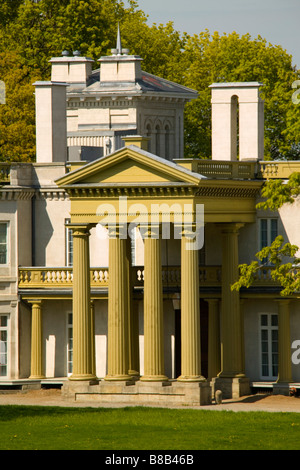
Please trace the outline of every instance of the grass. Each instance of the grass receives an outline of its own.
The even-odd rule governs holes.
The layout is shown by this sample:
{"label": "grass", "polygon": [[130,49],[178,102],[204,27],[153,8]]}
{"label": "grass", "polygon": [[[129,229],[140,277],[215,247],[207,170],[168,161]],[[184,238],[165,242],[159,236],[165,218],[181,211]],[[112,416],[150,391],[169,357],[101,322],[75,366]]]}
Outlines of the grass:
{"label": "grass", "polygon": [[300,450],[300,413],[243,412],[194,410],[176,410],[153,408],[131,407],[119,409],[99,408],[73,408],[0,405],[0,450],[7,450]]}

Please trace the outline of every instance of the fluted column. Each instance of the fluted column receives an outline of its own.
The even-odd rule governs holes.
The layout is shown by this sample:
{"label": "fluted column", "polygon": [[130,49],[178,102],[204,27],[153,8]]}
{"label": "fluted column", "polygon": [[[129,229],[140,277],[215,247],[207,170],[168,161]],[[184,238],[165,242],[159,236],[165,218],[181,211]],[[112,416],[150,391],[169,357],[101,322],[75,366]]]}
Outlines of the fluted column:
{"label": "fluted column", "polygon": [[200,327],[199,270],[198,250],[192,249],[188,249],[188,245],[191,242],[192,232],[185,230],[181,239],[181,374],[178,378],[179,381],[204,381],[205,379],[201,374],[201,350]]}
{"label": "fluted column", "polygon": [[117,381],[130,380],[131,376],[128,373],[129,366],[128,345],[128,308],[129,304],[128,297],[129,293],[128,291],[129,287],[126,239],[120,238],[120,233],[118,228],[116,231],[110,230],[109,235],[109,287],[108,310],[108,373],[104,380],[111,381]]}
{"label": "fluted column", "polygon": [[231,290],[231,285],[237,281],[239,275],[238,268],[238,233],[241,225],[232,223],[222,225],[222,299],[221,322],[221,368],[220,377],[244,377],[243,370],[241,328],[240,305],[239,292]]}
{"label": "fluted column", "polygon": [[131,256],[131,239],[127,237],[127,255],[126,259],[128,280],[128,371],[129,375],[135,377],[139,376],[139,321],[137,307],[137,303],[133,299],[132,285],[131,272],[132,261]]}
{"label": "fluted column", "polygon": [[293,382],[292,375],[291,349],[290,334],[290,321],[289,300],[278,300],[278,366],[278,376],[277,383],[286,383]]}
{"label": "fluted column", "polygon": [[85,225],[71,225],[73,232],[73,373],[70,377],[70,380],[90,380],[96,377],[93,371],[92,348],[91,332],[92,330],[91,311],[90,298],[90,277],[89,254],[89,234],[90,227]]}
{"label": "fluted column", "polygon": [[153,228],[145,233],[144,248],[144,340],[144,376],[140,379],[143,381],[163,381],[168,379],[164,373],[164,352],[163,329],[163,299],[162,280],[161,257],[161,241],[159,237],[159,227]]}
{"label": "fluted column", "polygon": [[209,317],[208,326],[208,378],[210,379],[217,376],[221,369],[221,362],[220,339],[220,327],[219,304],[219,299],[213,298],[205,299],[208,303],[208,313]]}
{"label": "fluted column", "polygon": [[38,300],[30,301],[32,308],[32,315],[31,338],[31,372],[30,379],[40,379],[44,378],[43,369],[42,334],[42,302]]}

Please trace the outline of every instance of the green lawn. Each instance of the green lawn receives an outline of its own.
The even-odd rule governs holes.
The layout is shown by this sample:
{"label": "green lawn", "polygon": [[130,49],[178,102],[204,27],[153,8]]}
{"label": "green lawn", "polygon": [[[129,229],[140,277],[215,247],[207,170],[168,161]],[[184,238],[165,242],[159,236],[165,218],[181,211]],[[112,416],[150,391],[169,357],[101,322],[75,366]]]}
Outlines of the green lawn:
{"label": "green lawn", "polygon": [[0,406],[0,450],[145,450],[273,450],[277,449],[300,450],[300,413],[237,412],[182,409],[178,410],[151,408],[133,407],[119,409],[99,408],[75,408],[16,406]]}

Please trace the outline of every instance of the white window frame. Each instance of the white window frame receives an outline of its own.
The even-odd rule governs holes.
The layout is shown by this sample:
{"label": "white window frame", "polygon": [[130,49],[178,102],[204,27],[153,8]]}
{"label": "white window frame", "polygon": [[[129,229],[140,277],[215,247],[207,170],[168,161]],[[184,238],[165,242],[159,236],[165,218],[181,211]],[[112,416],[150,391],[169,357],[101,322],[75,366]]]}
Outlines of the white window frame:
{"label": "white window frame", "polygon": [[[276,313],[259,313],[259,345],[260,353],[259,358],[260,376],[262,380],[268,380],[273,381],[277,379],[278,375],[278,314]],[[267,362],[265,365],[268,369],[268,374],[264,375],[263,372],[263,354],[267,354]],[[267,332],[267,341],[266,339],[267,347],[266,352],[263,347],[262,341],[263,341],[262,335],[262,331]],[[277,350],[273,351],[273,331],[277,331],[277,335],[276,341],[274,341],[277,345]],[[262,325],[262,319],[263,315],[267,317],[267,325]],[[277,319],[276,325],[272,325],[272,316],[276,317]],[[274,376],[273,371],[273,367],[277,367],[277,372]],[[277,357],[277,361],[274,361],[273,354]]]}
{"label": "white window frame", "polygon": [[65,222],[65,258],[66,266],[68,267],[72,267],[73,265],[73,235],[72,230],[68,227],[66,226],[70,223],[70,219],[66,219]]}
{"label": "white window frame", "polygon": [[[9,363],[9,314],[3,314],[0,314],[0,378],[7,377],[8,377]],[[2,318],[6,318],[6,325],[2,325]],[[6,367],[6,374],[2,374],[2,367]],[[6,337],[5,341],[2,340],[3,333],[6,333]],[[3,358],[5,358],[5,360],[3,363]],[[3,349],[3,344],[1,343],[4,343],[4,347]]]}
{"label": "white window frame", "polygon": [[[260,218],[259,221],[259,249],[260,251],[263,247],[271,245],[271,244],[278,235],[278,218]],[[265,221],[267,225],[267,237],[266,244],[263,244],[262,235],[262,221]],[[277,226],[276,229],[276,236],[272,236],[272,221],[276,221]]]}
{"label": "white window frame", "polygon": [[0,221],[0,225],[5,225],[6,227],[6,242],[1,244],[6,246],[6,261],[5,263],[1,263],[1,256],[0,259],[0,267],[8,266],[9,262],[9,222],[5,221]]}
{"label": "white window frame", "polygon": [[67,335],[66,353],[67,371],[67,376],[71,376],[73,372],[73,316],[72,312],[68,312],[67,315],[66,323]]}

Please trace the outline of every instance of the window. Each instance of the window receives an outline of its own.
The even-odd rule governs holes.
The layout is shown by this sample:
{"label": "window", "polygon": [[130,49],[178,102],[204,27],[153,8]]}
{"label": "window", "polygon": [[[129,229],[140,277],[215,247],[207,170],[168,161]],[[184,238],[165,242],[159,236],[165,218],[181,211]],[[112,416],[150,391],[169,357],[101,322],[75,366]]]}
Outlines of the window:
{"label": "window", "polygon": [[8,315],[0,315],[0,377],[5,377],[7,376],[8,366]]}
{"label": "window", "polygon": [[260,314],[260,332],[261,354],[261,377],[265,379],[276,379],[278,375],[278,314]]}
{"label": "window", "polygon": [[[267,246],[270,246],[273,241],[275,240],[278,235],[278,220],[276,219],[260,219],[259,223],[260,225],[260,235],[259,250]],[[268,261],[264,258],[263,263],[265,263]]]}
{"label": "window", "polygon": [[72,313],[68,313],[67,318],[67,373],[69,377],[72,374],[73,370],[73,317]]}
{"label": "window", "polygon": [[4,265],[8,263],[8,258],[7,233],[7,223],[0,223],[0,265]]}
{"label": "window", "polygon": [[[66,266],[70,267],[73,266],[73,233],[72,229],[71,229],[66,226],[66,228],[65,235],[65,242],[66,248],[65,246],[66,256]],[[70,223],[70,219],[66,219],[65,222],[66,225],[69,223]]]}
{"label": "window", "polygon": [[276,219],[260,219],[260,249],[270,245],[275,239],[278,235],[278,220]]}
{"label": "window", "polygon": [[130,235],[131,245],[131,262],[132,266],[135,266],[136,264],[136,245],[137,231],[137,227],[134,227],[131,231]]}

